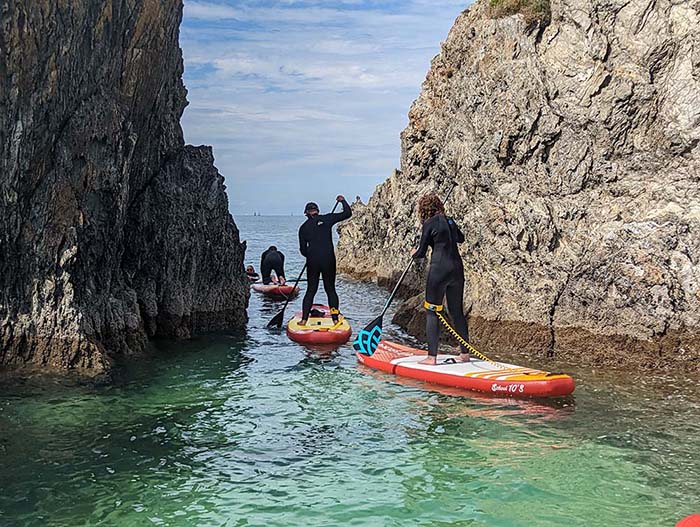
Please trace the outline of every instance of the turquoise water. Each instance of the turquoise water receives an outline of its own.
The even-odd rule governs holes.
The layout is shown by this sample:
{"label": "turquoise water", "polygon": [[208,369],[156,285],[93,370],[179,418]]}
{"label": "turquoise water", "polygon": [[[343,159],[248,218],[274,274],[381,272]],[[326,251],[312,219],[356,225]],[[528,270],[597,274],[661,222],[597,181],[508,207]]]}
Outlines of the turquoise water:
{"label": "turquoise water", "polygon": [[[574,373],[578,383],[575,398],[549,403],[487,398],[430,390],[418,383],[397,383],[391,378],[358,368],[348,345],[334,354],[319,354],[291,344],[283,333],[271,333],[263,327],[280,306],[253,296],[250,308],[251,322],[246,335],[225,335],[181,343],[160,343],[157,354],[123,368],[114,383],[98,385],[54,378],[31,378],[0,385],[0,526],[166,525],[171,526],[481,526],[498,527],[583,526],[670,526],[683,516],[700,509],[698,445],[700,438],[700,378],[673,377],[644,382],[638,375],[616,383],[617,375],[586,371],[562,362],[556,365]],[[237,218],[252,253],[257,255],[271,241],[287,252],[291,269],[298,269],[294,248],[297,218]],[[345,312],[356,327],[381,308],[385,293],[374,286],[343,280],[340,289]],[[397,338],[408,340],[395,328],[387,328]]]}

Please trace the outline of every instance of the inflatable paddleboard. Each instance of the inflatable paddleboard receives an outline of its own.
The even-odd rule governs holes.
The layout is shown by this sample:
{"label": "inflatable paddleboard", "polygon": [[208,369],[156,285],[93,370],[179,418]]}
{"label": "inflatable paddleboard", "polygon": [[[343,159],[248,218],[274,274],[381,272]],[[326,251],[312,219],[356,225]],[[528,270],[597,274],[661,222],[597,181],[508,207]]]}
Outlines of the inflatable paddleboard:
{"label": "inflatable paddleboard", "polygon": [[283,285],[271,284],[265,285],[261,283],[252,284],[252,289],[269,297],[285,299],[296,296],[299,292],[299,288],[291,285]]}
{"label": "inflatable paddleboard", "polygon": [[547,372],[499,362],[494,363],[474,358],[468,362],[460,362],[458,356],[438,354],[437,360],[438,364],[434,366],[417,364],[426,357],[426,351],[382,340],[374,353],[370,356],[360,353],[356,354],[359,362],[371,368],[397,375],[436,384],[479,392],[512,397],[554,397],[568,395],[574,391],[575,386],[573,378],[564,374]]}
{"label": "inflatable paddleboard", "polygon": [[676,527],[700,527],[700,514],[694,514],[683,519],[678,523],[677,522]]}
{"label": "inflatable paddleboard", "polygon": [[[313,305],[311,315],[308,320],[306,325],[302,326],[297,323],[301,320],[302,312],[297,312],[287,325],[287,333],[290,339],[296,342],[307,344],[335,344],[339,345],[347,342],[352,334],[352,330],[346,319],[341,315],[337,324],[333,322],[330,313],[330,307],[323,305]],[[319,316],[312,316],[315,314]]]}

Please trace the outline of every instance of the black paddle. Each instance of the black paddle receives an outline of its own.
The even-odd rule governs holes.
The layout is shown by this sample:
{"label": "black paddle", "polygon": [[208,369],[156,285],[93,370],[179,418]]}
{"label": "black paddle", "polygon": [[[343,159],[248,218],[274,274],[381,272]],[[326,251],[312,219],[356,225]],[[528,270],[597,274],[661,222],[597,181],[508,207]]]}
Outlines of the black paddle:
{"label": "black paddle", "polygon": [[[401,284],[414,262],[411,256],[411,260],[403,272],[387,300],[383,309],[379,316],[373,320],[363,329],[358,334],[353,344],[354,351],[368,355],[372,355],[376,349],[381,339],[383,321],[383,317],[391,304]],[[443,201],[443,205],[447,202],[452,192],[456,185],[453,184]]]}
{"label": "black paddle", "polygon": [[[287,299],[283,307],[280,312],[273,317],[267,325],[268,328],[281,328],[284,320],[284,314],[287,306],[291,300],[291,296],[287,298]],[[306,261],[301,271],[294,284],[294,288],[296,288],[307,266]],[[334,213],[337,207],[340,202],[337,200],[330,214]]]}

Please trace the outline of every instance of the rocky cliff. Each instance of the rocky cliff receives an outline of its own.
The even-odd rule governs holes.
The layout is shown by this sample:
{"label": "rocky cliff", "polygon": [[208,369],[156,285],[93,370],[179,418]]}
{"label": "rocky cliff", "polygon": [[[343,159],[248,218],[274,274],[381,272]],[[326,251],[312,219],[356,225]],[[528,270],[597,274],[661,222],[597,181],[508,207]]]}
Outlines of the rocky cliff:
{"label": "rocky cliff", "polygon": [[4,0],[0,5],[0,300],[0,366],[35,366],[96,372],[105,370],[116,356],[142,352],[149,337],[186,337],[198,332],[242,327],[249,290],[243,272],[243,248],[229,210],[223,179],[214,166],[211,148],[185,146],[179,121],[187,102],[182,79],[183,65],[178,40],[182,9],[181,0],[101,0],[86,2]]}
{"label": "rocky cliff", "polygon": [[[480,1],[458,17],[439,54],[433,60],[420,95],[409,111],[409,125],[402,134],[401,168],[377,189],[366,210],[342,228],[339,249],[342,272],[393,282],[407,260],[418,226],[413,207],[420,193],[435,189],[444,194],[456,182],[447,210],[462,225],[468,240],[461,247],[467,278],[465,297],[472,341],[496,356],[518,351],[533,355],[560,354],[588,362],[653,367],[700,368],[700,35],[700,5],[699,1],[593,0],[551,0],[551,21],[538,22],[518,14],[496,19],[493,5]],[[413,298],[396,317],[418,332],[421,314]],[[409,279],[407,294],[421,292],[423,281],[419,268]]]}

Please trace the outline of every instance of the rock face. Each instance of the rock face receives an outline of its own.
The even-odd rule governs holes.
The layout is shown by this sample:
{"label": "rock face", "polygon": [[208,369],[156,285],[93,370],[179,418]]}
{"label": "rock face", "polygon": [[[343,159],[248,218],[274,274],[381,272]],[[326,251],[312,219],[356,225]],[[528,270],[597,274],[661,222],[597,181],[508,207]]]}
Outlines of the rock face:
{"label": "rock face", "polygon": [[5,0],[0,6],[0,310],[0,365],[13,367],[25,365],[96,372],[105,371],[115,357],[143,351],[149,337],[186,337],[198,332],[243,326],[249,289],[243,272],[243,247],[230,214],[222,176],[215,170],[211,148],[185,146],[179,121],[187,102],[182,80],[183,64],[178,41],[182,1],[140,0],[102,0],[83,2]]}
{"label": "rock face", "polygon": [[[420,95],[409,111],[409,125],[402,134],[402,168],[377,189],[366,210],[342,228],[338,255],[344,272],[393,282],[405,264],[419,226],[413,208],[420,194],[434,189],[443,194],[456,182],[447,210],[462,226],[468,240],[461,247],[466,273],[465,307],[469,312],[470,335],[475,344],[492,353],[560,354],[595,363],[700,369],[700,28],[700,1],[552,0],[550,25],[529,24],[519,15],[493,20],[483,0],[461,14],[432,63]],[[397,320],[417,330],[421,324],[415,298],[404,306]],[[424,281],[420,269],[408,279],[407,295],[421,292]]]}

